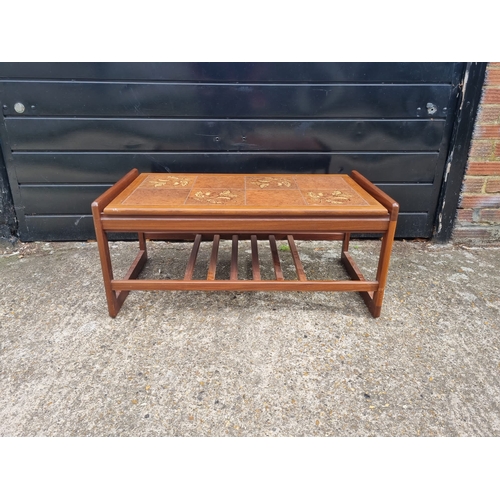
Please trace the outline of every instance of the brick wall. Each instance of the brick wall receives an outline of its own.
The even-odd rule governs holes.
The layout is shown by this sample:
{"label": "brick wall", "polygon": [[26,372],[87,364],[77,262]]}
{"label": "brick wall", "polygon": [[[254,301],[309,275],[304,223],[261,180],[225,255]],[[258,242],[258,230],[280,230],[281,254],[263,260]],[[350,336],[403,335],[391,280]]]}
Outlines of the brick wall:
{"label": "brick wall", "polygon": [[500,63],[489,63],[481,101],[470,150],[467,168],[462,190],[453,236],[453,241],[457,242],[474,240],[483,242],[500,241]]}

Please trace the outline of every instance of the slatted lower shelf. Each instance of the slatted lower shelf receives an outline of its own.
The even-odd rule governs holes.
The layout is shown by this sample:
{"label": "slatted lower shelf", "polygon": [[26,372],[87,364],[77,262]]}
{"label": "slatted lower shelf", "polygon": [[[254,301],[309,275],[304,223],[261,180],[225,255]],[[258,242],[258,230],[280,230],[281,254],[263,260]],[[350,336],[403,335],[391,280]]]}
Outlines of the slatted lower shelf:
{"label": "slatted lower shelf", "polygon": [[111,288],[116,291],[147,290],[218,290],[241,291],[261,290],[276,291],[363,291],[368,292],[377,290],[378,281],[366,281],[357,268],[355,272],[350,273],[354,280],[308,280],[292,235],[286,235],[295,268],[297,280],[285,280],[282,269],[275,236],[269,234],[268,239],[271,253],[275,279],[269,280],[262,280],[261,275],[258,252],[257,235],[251,235],[251,246],[252,280],[238,280],[238,246],[239,238],[236,234],[232,236],[230,271],[229,279],[215,279],[220,239],[220,235],[214,235],[206,280],[192,279],[202,239],[202,235],[198,233],[195,237],[184,275],[183,280],[161,280],[137,279],[139,266],[143,265],[146,257],[144,251],[140,252],[123,280],[111,280]]}

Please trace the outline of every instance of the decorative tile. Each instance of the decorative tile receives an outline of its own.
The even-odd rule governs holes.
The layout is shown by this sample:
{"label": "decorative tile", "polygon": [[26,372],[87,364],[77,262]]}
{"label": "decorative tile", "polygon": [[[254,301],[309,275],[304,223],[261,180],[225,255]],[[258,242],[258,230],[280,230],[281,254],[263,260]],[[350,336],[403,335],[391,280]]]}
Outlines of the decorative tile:
{"label": "decorative tile", "polygon": [[270,189],[274,190],[279,189],[297,189],[297,186],[292,178],[283,176],[265,176],[253,177],[248,176],[246,179],[246,185],[247,189]]}
{"label": "decorative tile", "polygon": [[319,205],[327,206],[342,205],[367,205],[368,203],[355,193],[344,190],[325,191],[304,191],[303,194],[308,205],[318,206]]}
{"label": "decorative tile", "polygon": [[176,189],[191,188],[197,176],[175,175],[174,174],[170,175],[160,174],[162,175],[148,175],[145,180],[141,183],[140,188],[155,188]]}
{"label": "decorative tile", "polygon": [[197,190],[193,189],[186,202],[186,205],[200,204],[207,205],[245,205],[245,192],[242,190],[222,189],[206,190]]}

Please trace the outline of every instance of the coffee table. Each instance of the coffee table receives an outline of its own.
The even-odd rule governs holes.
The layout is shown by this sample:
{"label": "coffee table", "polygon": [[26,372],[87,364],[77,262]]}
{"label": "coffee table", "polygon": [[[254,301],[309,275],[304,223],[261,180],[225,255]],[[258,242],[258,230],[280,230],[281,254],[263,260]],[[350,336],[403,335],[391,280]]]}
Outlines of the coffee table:
{"label": "coffee table", "polygon": [[[399,208],[396,202],[355,170],[350,175],[332,174],[216,174],[140,173],[133,169],[91,204],[110,317],[116,317],[130,290],[206,290],[257,291],[348,291],[360,293],[373,317],[380,317]],[[193,245],[183,280],[137,279],[147,260],[147,239],[180,240],[193,239]],[[341,260],[352,280],[308,280],[295,243],[295,239],[326,240],[342,240]],[[352,232],[383,234],[376,278],[372,281],[366,280],[348,251]],[[139,252],[123,279],[114,279],[108,239],[108,232],[138,233]],[[215,279],[220,239],[232,239],[232,249],[229,280]],[[251,239],[252,279],[238,279],[238,243],[239,239]],[[275,279],[265,280],[261,278],[257,239],[268,239],[272,256]],[[201,240],[213,240],[206,280],[192,279]],[[276,242],[279,238],[287,240],[296,270],[297,279],[285,281]]]}

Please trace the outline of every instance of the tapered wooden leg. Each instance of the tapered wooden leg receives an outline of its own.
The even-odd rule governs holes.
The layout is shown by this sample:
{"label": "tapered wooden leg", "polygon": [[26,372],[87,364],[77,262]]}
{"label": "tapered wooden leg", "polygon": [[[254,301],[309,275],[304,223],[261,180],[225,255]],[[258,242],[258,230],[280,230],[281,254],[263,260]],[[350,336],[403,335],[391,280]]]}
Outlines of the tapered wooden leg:
{"label": "tapered wooden leg", "polygon": [[384,295],[390,261],[396,226],[396,221],[392,220],[389,224],[388,232],[383,236],[376,278],[379,284],[378,290],[374,292],[373,299],[373,304],[370,311],[375,318],[380,316]]}
{"label": "tapered wooden leg", "polygon": [[113,279],[113,275],[111,259],[109,248],[109,242],[106,234],[102,228],[100,218],[100,213],[96,212],[97,208],[93,207],[94,223],[102,271],[106,297],[108,306],[109,315],[114,318],[117,315],[121,305],[118,301],[116,293],[112,288],[111,282]]}
{"label": "tapered wooden leg", "polygon": [[[377,290],[373,292],[359,292],[373,317],[376,318],[380,316],[384,295],[388,272],[396,225],[396,221],[391,221],[388,229],[382,240],[376,279],[378,286]],[[349,233],[345,233],[341,257],[341,261],[352,279],[362,281],[367,281],[363,275],[348,251],[349,237]]]}
{"label": "tapered wooden leg", "polygon": [[106,296],[108,304],[109,313],[112,318],[116,316],[126,296],[117,294],[112,288],[113,274],[108,239],[106,234],[102,227],[101,218],[102,211],[113,199],[136,179],[139,175],[137,168],[132,170],[95,200],[91,205],[96,236],[100,258]]}
{"label": "tapered wooden leg", "polygon": [[342,248],[342,253],[347,252],[349,248],[350,237],[350,233],[348,232],[344,234]]}
{"label": "tapered wooden leg", "polygon": [[147,251],[145,233],[141,232],[140,232],[138,233],[139,245],[140,250],[143,250],[147,259]]}
{"label": "tapered wooden leg", "polygon": [[[113,273],[110,253],[109,248],[109,242],[106,234],[100,227],[100,220],[97,218],[96,229],[96,234],[100,256],[101,264],[106,295],[108,306],[108,310],[111,317],[116,317],[130,291],[126,290],[115,291],[112,287]],[[139,233],[139,243],[140,249],[123,280],[132,280],[137,278],[142,270],[147,260],[147,253],[145,241],[143,233]]]}

